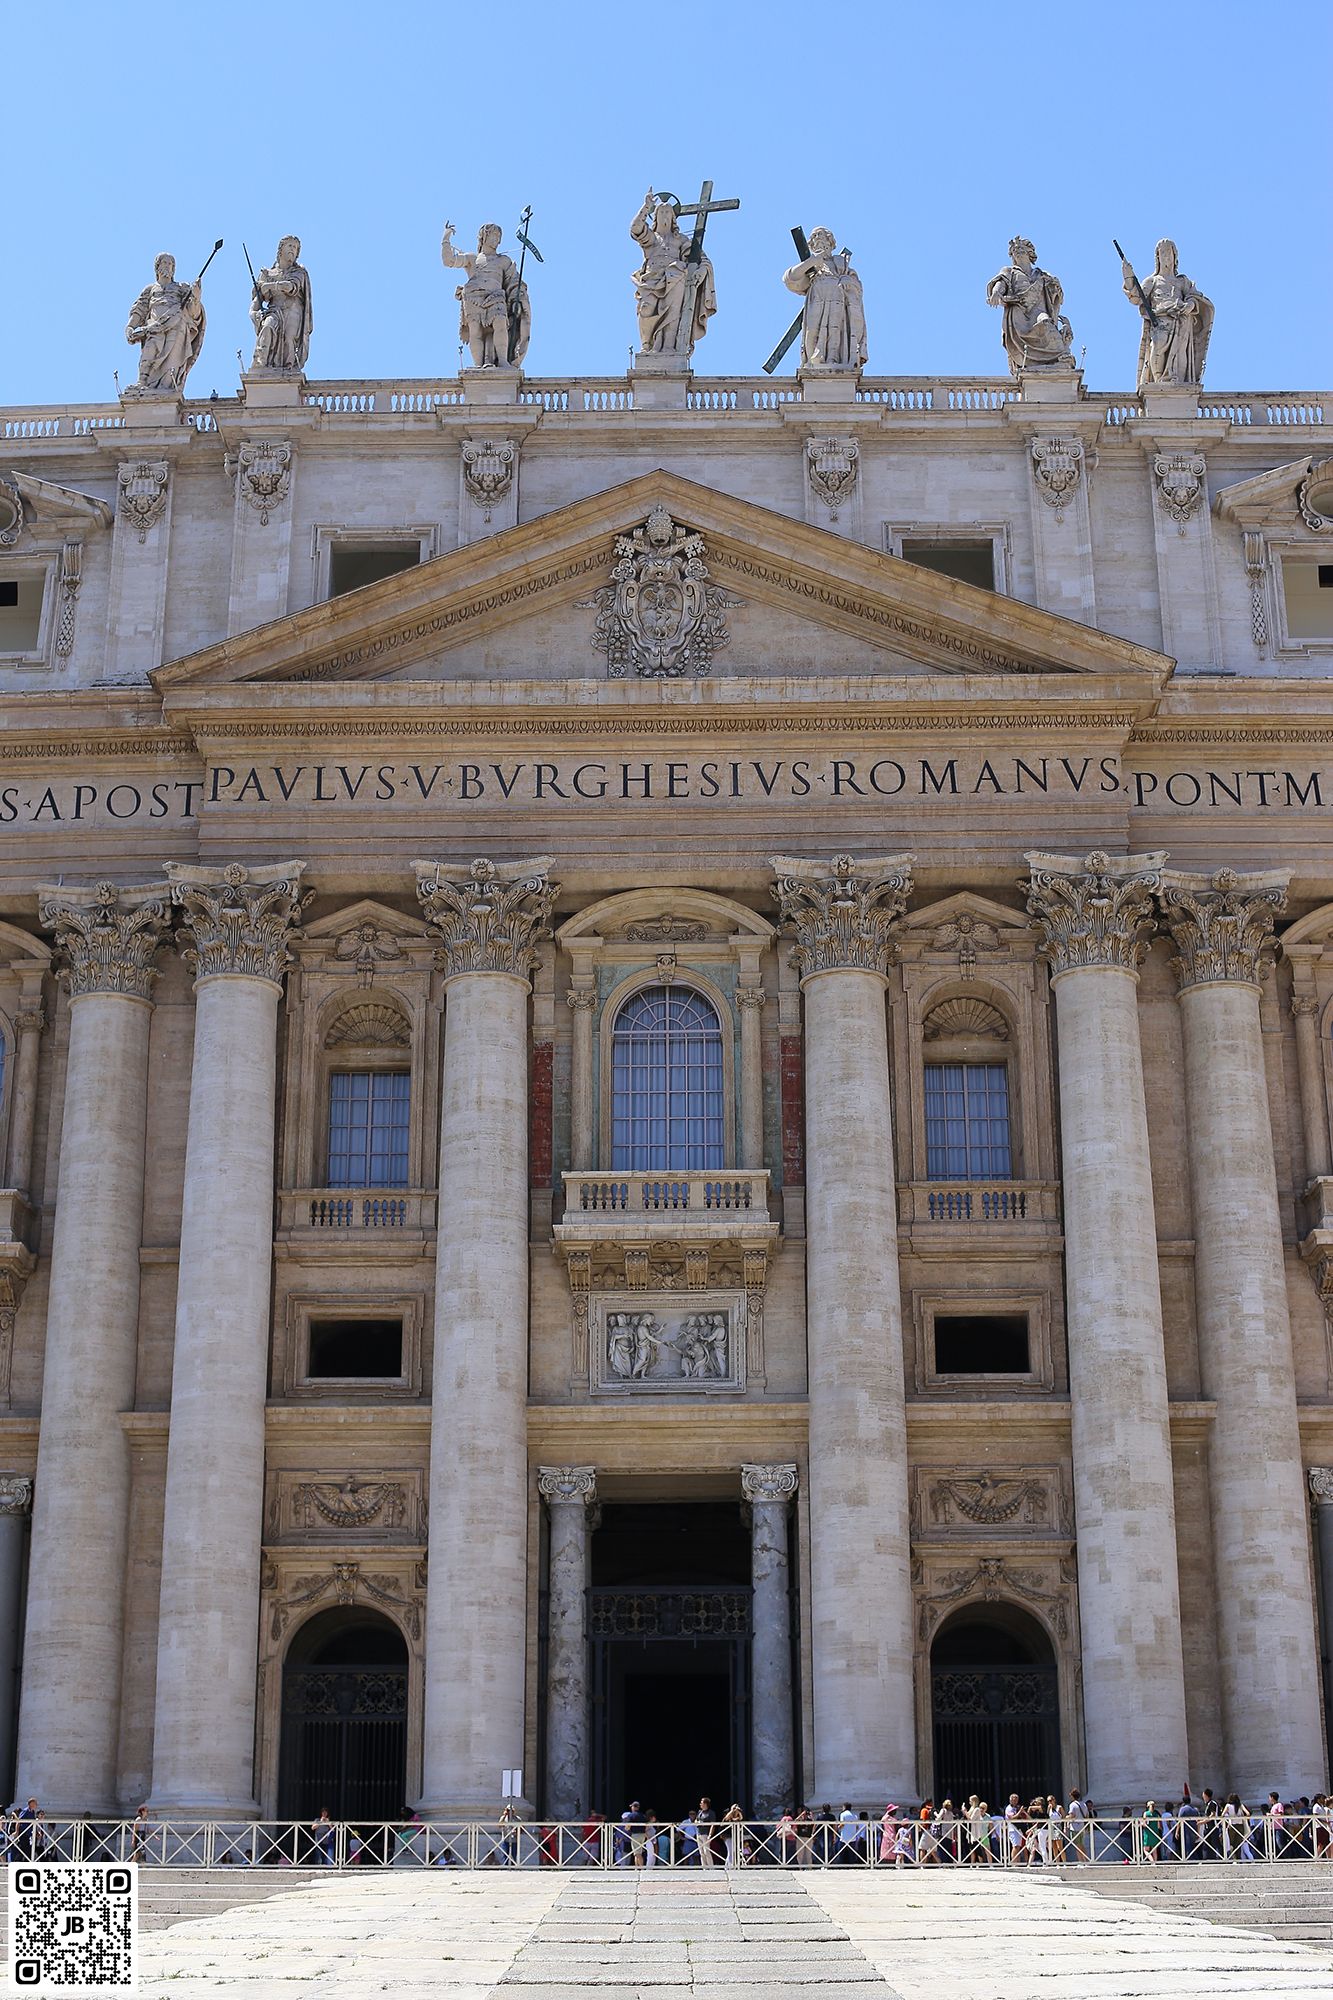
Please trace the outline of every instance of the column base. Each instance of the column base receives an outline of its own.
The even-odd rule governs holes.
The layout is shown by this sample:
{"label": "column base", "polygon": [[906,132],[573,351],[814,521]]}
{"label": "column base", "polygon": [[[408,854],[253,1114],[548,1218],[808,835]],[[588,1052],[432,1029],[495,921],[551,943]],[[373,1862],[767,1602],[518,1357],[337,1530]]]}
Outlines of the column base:
{"label": "column base", "polygon": [[150,1814],[160,1821],[185,1820],[258,1820],[261,1816],[260,1806],[253,1797],[245,1799],[164,1799],[154,1795],[147,1802]]}

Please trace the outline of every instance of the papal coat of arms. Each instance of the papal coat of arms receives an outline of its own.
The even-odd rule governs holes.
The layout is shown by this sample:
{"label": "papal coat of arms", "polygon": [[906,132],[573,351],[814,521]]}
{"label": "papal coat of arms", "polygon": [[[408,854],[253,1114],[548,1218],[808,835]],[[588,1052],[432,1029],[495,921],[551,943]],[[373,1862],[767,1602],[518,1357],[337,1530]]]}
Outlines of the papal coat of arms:
{"label": "papal coat of arms", "polygon": [[709,580],[702,535],[678,526],[660,505],[649,513],[644,525],[616,539],[612,581],[583,603],[597,612],[591,644],[606,654],[608,677],[666,678],[708,674],[715,651],[729,641],[724,612],[740,602]]}

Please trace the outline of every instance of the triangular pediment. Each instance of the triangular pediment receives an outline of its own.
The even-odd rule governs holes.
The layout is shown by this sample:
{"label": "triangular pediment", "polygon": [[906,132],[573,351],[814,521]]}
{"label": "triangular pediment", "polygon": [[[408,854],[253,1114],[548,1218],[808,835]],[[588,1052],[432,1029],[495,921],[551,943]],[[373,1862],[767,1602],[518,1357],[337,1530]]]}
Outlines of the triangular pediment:
{"label": "triangular pediment", "polygon": [[[1134,673],[1166,679],[1173,664],[1166,656],[1020,602],[946,577],[663,470],[638,477],[385,579],[163,666],[150,677],[163,691],[210,683],[449,679],[448,653],[528,620],[547,631],[611,580],[619,537],[631,533],[658,507],[702,538],[711,582],[746,606],[824,630],[831,659],[836,638],[872,652],[890,673],[908,663],[918,671],[955,674]],[[605,668],[588,647],[594,611],[581,609],[588,630],[567,678],[605,678]]]}
{"label": "triangular pediment", "polygon": [[1234,521],[1239,527],[1300,536],[1307,532],[1323,534],[1333,530],[1333,457],[1309,455],[1219,489],[1213,504],[1220,517]]}

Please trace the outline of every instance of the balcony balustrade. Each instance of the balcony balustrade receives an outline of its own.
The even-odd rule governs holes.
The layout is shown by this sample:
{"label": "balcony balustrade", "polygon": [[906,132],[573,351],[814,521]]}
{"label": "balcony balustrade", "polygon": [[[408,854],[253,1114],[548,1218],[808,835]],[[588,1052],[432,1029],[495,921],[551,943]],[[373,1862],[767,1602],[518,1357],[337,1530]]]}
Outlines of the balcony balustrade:
{"label": "balcony balustrade", "polygon": [[379,1188],[321,1188],[283,1191],[279,1196],[278,1230],[281,1237],[306,1236],[330,1240],[350,1238],[422,1236],[435,1228],[436,1192]]}
{"label": "balcony balustrade", "polygon": [[936,1228],[944,1231],[1046,1234],[1060,1227],[1059,1185],[1051,1182],[1025,1181],[930,1181],[901,1184],[898,1193],[900,1223],[915,1229]]}

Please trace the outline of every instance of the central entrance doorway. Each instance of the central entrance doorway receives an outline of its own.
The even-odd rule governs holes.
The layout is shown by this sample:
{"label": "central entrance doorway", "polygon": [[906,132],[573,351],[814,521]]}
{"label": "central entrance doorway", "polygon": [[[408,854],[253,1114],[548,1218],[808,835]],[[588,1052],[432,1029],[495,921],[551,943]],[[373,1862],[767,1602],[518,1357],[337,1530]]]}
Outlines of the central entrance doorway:
{"label": "central entrance doorway", "polygon": [[1050,1640],[1036,1619],[1015,1605],[989,1604],[961,1609],[939,1629],[931,1649],[931,1677],[935,1800],[947,1797],[960,1805],[974,1792],[994,1809],[1002,1809],[1013,1791],[1025,1805],[1038,1796],[1061,1796],[1060,1728],[1057,1668]]}
{"label": "central entrance doorway", "polygon": [[283,1668],[278,1818],[310,1822],[326,1805],[335,1820],[366,1822],[400,1819],[405,1815],[406,1779],[408,1663],[406,1643],[400,1631],[386,1616],[356,1607],[330,1609],[312,1618],[295,1634]]}
{"label": "central entrance doorway", "polygon": [[592,1804],[614,1818],[634,1799],[662,1819],[678,1819],[706,1793],[719,1813],[748,1797],[751,1600],[750,1540],[738,1503],[604,1505],[592,1538],[589,1618],[592,1676]]}

